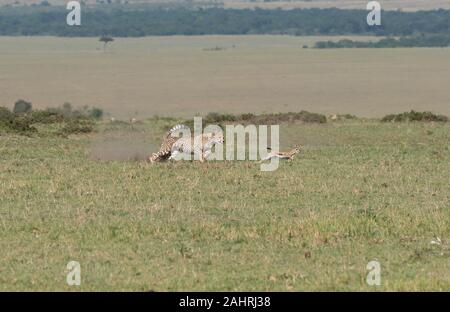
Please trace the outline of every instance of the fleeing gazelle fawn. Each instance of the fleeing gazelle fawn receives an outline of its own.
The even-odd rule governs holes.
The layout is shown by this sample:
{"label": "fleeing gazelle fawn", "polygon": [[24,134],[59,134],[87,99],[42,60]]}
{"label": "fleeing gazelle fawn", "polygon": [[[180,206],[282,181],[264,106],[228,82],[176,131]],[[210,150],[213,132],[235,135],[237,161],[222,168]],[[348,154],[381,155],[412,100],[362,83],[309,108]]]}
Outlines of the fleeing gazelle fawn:
{"label": "fleeing gazelle fawn", "polygon": [[[269,152],[267,156],[259,161],[261,162],[265,161],[270,160],[273,158],[277,158],[281,160],[293,160],[295,155],[300,152],[300,147],[297,147],[288,152]],[[268,150],[271,151],[271,149],[269,146]]]}

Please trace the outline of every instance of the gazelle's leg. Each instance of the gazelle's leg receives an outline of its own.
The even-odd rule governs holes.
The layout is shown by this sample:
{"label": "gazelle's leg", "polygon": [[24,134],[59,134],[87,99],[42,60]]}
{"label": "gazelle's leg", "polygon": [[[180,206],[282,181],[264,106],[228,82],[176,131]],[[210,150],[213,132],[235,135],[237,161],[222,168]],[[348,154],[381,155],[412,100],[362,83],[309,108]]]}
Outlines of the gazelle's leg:
{"label": "gazelle's leg", "polygon": [[266,157],[260,160],[260,163],[271,159],[273,156],[272,154],[268,154]]}

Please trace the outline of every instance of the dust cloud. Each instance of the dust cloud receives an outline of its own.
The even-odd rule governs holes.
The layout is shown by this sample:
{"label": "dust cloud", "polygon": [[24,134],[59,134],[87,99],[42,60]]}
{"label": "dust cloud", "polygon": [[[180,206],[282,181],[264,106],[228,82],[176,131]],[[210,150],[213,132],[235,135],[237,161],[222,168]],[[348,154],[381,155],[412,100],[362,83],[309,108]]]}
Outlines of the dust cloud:
{"label": "dust cloud", "polygon": [[125,133],[120,132],[116,133],[109,133],[100,137],[95,139],[91,144],[90,153],[90,159],[97,161],[145,161],[151,153],[157,150],[158,146],[150,140],[148,134],[142,133]]}

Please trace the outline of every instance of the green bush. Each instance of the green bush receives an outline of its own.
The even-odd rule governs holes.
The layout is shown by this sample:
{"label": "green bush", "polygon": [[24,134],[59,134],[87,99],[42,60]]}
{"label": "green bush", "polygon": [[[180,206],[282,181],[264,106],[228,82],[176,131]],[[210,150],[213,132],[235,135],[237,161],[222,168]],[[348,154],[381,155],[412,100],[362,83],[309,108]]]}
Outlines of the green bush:
{"label": "green bush", "polygon": [[79,110],[74,110],[70,104],[71,103],[66,103],[62,106],[57,108],[51,108],[44,110],[40,110],[30,111],[26,113],[14,113],[4,107],[0,107],[0,131],[5,132],[12,132],[22,134],[27,134],[38,131],[32,124],[61,124],[61,126],[57,127],[56,133],[65,136],[72,134],[90,133],[94,130],[95,120],[99,118],[103,115],[103,111],[101,109],[85,107]]}
{"label": "green bush", "polygon": [[74,110],[71,104],[72,103],[66,102],[61,106],[53,108],[48,108],[45,110],[51,113],[58,114],[59,114],[65,117],[71,117],[83,115],[81,110]]}
{"label": "green bush", "polygon": [[31,111],[32,109],[32,104],[29,102],[22,100],[18,100],[15,104],[13,110],[14,113],[18,114],[27,113]]}
{"label": "green bush", "polygon": [[8,123],[12,121],[14,118],[14,113],[11,112],[11,111],[4,107],[0,107],[0,122],[4,123]]}
{"label": "green bush", "polygon": [[87,117],[95,119],[100,119],[104,116],[104,111],[102,109],[95,107],[90,108],[89,106],[84,106],[80,108],[74,109],[76,108],[73,108],[72,104],[68,102],[66,102],[61,106],[54,108],[47,108],[46,111],[54,114],[58,114],[64,116],[65,118],[76,117],[81,117],[79,116]]}
{"label": "green bush", "polygon": [[243,121],[251,120],[255,118],[255,115],[251,113],[245,113],[247,114],[242,114],[240,117],[240,119],[245,120]]}
{"label": "green bush", "polygon": [[36,111],[32,111],[29,115],[31,119],[32,123],[50,124],[59,123],[63,122],[65,118],[62,114],[54,111],[44,110],[34,110]]}
{"label": "green bush", "polygon": [[223,114],[212,112],[210,114],[209,112],[205,118],[206,123],[216,123],[225,122],[236,121],[237,119],[237,117],[231,114]]}
{"label": "green bush", "polygon": [[302,111],[299,113],[294,114],[294,120],[299,120],[304,122],[313,123],[325,123],[328,121],[327,120],[326,116],[321,114],[308,112],[309,111]]}
{"label": "green bush", "polygon": [[73,118],[67,121],[64,126],[59,132],[59,134],[66,136],[72,134],[84,134],[93,132],[95,123],[92,119],[90,119],[83,117],[76,117],[78,118]]}
{"label": "green bush", "polygon": [[28,116],[20,114],[15,114],[4,107],[0,107],[0,131],[11,132],[15,133],[26,134],[31,133],[36,131],[36,128],[32,127],[32,123],[31,120]]}
{"label": "green bush", "polygon": [[355,115],[349,114],[344,114],[342,115],[338,115],[338,117],[342,119],[351,120],[357,119],[359,118]]}
{"label": "green bush", "polygon": [[[256,115],[252,113],[248,113],[236,116],[231,114],[223,114],[212,112],[213,113],[208,113],[204,119],[204,124],[217,124],[222,127],[225,123],[230,123],[261,124],[275,124],[291,122],[298,122],[296,121],[311,123],[326,123],[327,119],[325,115],[315,113],[311,113],[306,111],[303,111],[295,113],[294,112],[284,113],[266,114]],[[191,125],[193,121],[187,120],[183,122],[187,125]]]}
{"label": "green bush", "polygon": [[256,117],[252,122],[259,124],[274,124],[294,122],[317,123],[326,123],[327,121],[326,116],[321,114],[306,112],[308,111],[302,111],[297,113],[293,112],[272,114],[264,114]]}
{"label": "green bush", "polygon": [[[239,122],[249,124],[275,124],[293,122],[320,123],[326,123],[327,119],[325,115],[314,113],[312,113],[305,111],[294,113],[295,112],[283,113],[267,114],[257,115],[250,113],[248,113],[237,116],[230,114],[208,113],[204,120],[205,124],[218,124],[222,126],[222,123],[226,123]],[[186,124],[190,123],[186,120]]]}
{"label": "green bush", "polygon": [[442,115],[438,115],[431,112],[417,112],[413,110],[411,111],[398,114],[393,114],[387,115],[380,120],[383,122],[401,122],[412,121],[433,122],[448,122],[449,118],[446,116]]}
{"label": "green bush", "polygon": [[94,119],[98,120],[102,118],[104,113],[102,109],[94,107],[89,110],[89,116]]}

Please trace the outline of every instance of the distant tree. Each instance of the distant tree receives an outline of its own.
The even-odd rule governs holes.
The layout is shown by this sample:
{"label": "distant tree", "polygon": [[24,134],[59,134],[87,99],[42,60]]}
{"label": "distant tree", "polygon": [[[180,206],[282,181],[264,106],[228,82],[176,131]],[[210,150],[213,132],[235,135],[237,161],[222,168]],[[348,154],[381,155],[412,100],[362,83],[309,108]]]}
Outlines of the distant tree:
{"label": "distant tree", "polygon": [[104,43],[103,49],[105,50],[106,49],[106,45],[110,42],[113,42],[114,40],[114,38],[107,36],[103,36],[101,37],[100,37],[99,41]]}
{"label": "distant tree", "polygon": [[18,114],[27,113],[31,111],[32,109],[32,105],[31,103],[20,99],[16,102],[15,103],[14,107],[13,112]]}

